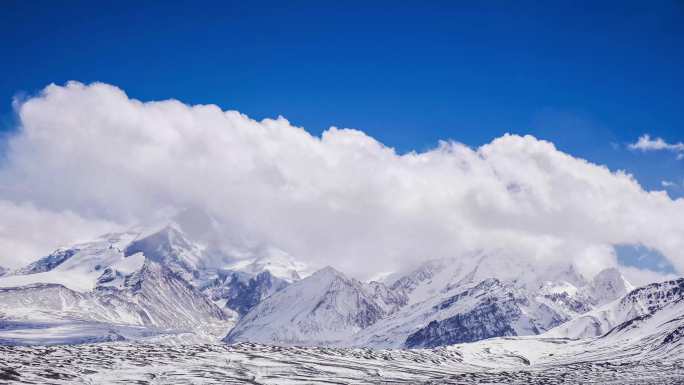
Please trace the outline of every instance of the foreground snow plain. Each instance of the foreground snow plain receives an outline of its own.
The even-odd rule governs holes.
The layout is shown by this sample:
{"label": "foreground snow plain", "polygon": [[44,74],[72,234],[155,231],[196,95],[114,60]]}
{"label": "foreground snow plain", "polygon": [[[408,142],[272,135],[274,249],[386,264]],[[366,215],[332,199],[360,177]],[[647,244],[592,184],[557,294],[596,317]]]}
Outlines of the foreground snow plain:
{"label": "foreground snow plain", "polygon": [[679,358],[657,357],[645,358],[638,346],[613,356],[614,350],[604,352],[591,348],[585,340],[506,338],[434,349],[387,350],[328,348],[277,347],[247,343],[232,345],[217,344],[201,345],[171,345],[116,343],[26,347],[0,346],[0,383],[54,384],[282,384],[680,384],[684,379],[684,361]]}

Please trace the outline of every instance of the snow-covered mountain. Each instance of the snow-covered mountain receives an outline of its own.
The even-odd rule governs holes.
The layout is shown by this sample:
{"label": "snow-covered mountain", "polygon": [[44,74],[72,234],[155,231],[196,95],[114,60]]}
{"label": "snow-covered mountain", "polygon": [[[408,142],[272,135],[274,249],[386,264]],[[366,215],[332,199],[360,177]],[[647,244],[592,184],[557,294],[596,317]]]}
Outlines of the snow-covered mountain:
{"label": "snow-covered mountain", "polygon": [[[640,317],[599,337],[574,339],[552,337],[547,334],[518,337],[501,337],[431,349],[373,349],[318,347],[283,347],[250,343],[185,345],[182,349],[142,343],[133,344],[122,342],[73,346],[33,347],[0,346],[0,376],[5,382],[44,383],[46,377],[81,383],[129,383],[148,382],[150,378],[166,383],[221,383],[225,382],[271,384],[296,383],[328,384],[332,380],[342,383],[367,384],[471,384],[567,384],[674,385],[683,383],[684,340],[682,336],[682,301],[673,300],[647,317]],[[649,293],[664,298],[676,298],[673,284]]]}
{"label": "snow-covered mountain", "polygon": [[203,295],[169,270],[153,262],[146,262],[138,272],[124,279],[118,287],[98,287],[92,292],[78,292],[60,284],[38,283],[24,286],[0,289],[0,309],[2,329],[0,333],[0,340],[9,343],[71,343],[83,341],[134,339],[163,335],[194,336],[191,340],[209,341],[222,333],[230,326],[229,320],[224,313]]}
{"label": "snow-covered mountain", "polygon": [[200,269],[204,268],[202,257],[203,251],[201,247],[187,239],[177,224],[170,224],[157,231],[145,236],[138,237],[128,244],[124,250],[124,258],[140,253],[144,255],[147,260],[155,262],[168,268],[178,274],[191,283],[200,277]]}
{"label": "snow-covered mountain", "polygon": [[[651,311],[646,299],[630,300],[619,306],[615,302],[633,289],[617,269],[608,269],[587,280],[570,265],[552,270],[517,265],[509,259],[480,253],[462,257],[431,260],[383,282],[360,282],[328,267],[309,275],[306,266],[275,247],[260,247],[231,255],[221,254],[206,243],[193,238],[176,222],[152,229],[139,229],[103,236],[93,241],[59,249],[31,264],[0,277],[0,340],[10,343],[32,340],[42,342],[82,342],[126,339],[204,341],[252,342],[283,345],[354,346],[384,348],[414,348],[443,346],[498,337],[535,335],[549,332],[561,337],[583,337],[603,334],[620,324]],[[39,334],[52,338],[36,339]]]}
{"label": "snow-covered mountain", "polygon": [[[285,345],[320,345],[390,347],[433,347],[503,336],[536,335],[549,330],[612,299],[618,298],[631,287],[617,271],[609,270],[600,273],[591,281],[586,280],[571,267],[557,272],[553,281],[528,279],[524,281],[494,278],[502,267],[487,255],[463,260],[445,259],[428,261],[389,284],[377,282],[363,283],[349,279],[331,268],[324,269],[284,289],[261,302],[242,318],[226,338],[229,342],[247,341]],[[506,274],[521,274],[506,266]]]}
{"label": "snow-covered mountain", "polygon": [[[656,380],[647,383],[681,383],[684,378],[681,364],[684,354],[684,279],[650,284],[636,289],[620,298],[541,335],[509,338],[498,338],[449,347],[449,349],[458,352],[464,361],[471,362],[482,368],[501,370],[521,367],[521,362],[528,367],[550,368],[555,366],[567,376],[569,367],[574,371],[588,364],[592,373],[598,373],[601,367],[614,367],[614,380],[605,379],[606,383],[645,383],[644,379],[618,378],[625,370],[640,364],[644,369],[654,365],[667,380]],[[599,379],[588,376],[584,383],[603,383]],[[667,368],[658,366],[663,362],[673,362],[675,367]],[[636,371],[636,378],[640,376]]]}
{"label": "snow-covered mountain", "polygon": [[649,320],[657,313],[661,316],[666,313],[670,314],[669,319],[675,320],[679,318],[684,320],[684,278],[674,280],[650,284],[633,290],[619,299],[575,318],[550,332],[549,335],[558,337],[581,338],[600,336],[607,334],[615,334],[627,328],[632,328]]}
{"label": "snow-covered mountain", "polygon": [[126,245],[135,244],[136,233],[107,234],[96,241],[57,251],[15,272],[0,279],[0,312],[1,322],[12,327],[4,327],[0,338],[11,340],[23,334],[30,335],[32,330],[47,338],[54,335],[62,339],[66,331],[75,340],[119,339],[164,334],[193,334],[202,339],[213,338],[227,331],[232,323],[229,317],[176,270],[176,264],[166,265],[154,255],[149,257],[141,252],[129,253]]}
{"label": "snow-covered mountain", "polygon": [[[577,287],[566,281],[543,282],[538,290],[529,290],[511,283],[505,283],[495,279],[487,279],[470,288],[447,299],[432,308],[435,314],[429,324],[410,335],[405,342],[405,347],[431,347],[482,340],[493,337],[534,335],[543,333],[570,320],[580,317],[594,306],[599,305],[623,295],[632,287],[616,269],[606,269],[598,274],[590,283]],[[460,303],[451,315],[446,309]]]}
{"label": "snow-covered mountain", "polygon": [[341,273],[330,267],[326,267],[263,300],[241,319],[224,340],[231,343],[245,341],[276,344],[331,345],[343,344],[351,338],[353,334],[373,324],[387,314],[386,308],[391,304],[379,304],[383,300],[357,280],[347,278]]}
{"label": "snow-covered mountain", "polygon": [[592,305],[588,298],[577,295],[575,287],[563,281],[556,281],[551,292],[549,282],[528,286],[519,282],[494,278],[483,278],[489,274],[483,259],[471,266],[455,261],[431,261],[398,280],[391,286],[392,290],[401,292],[410,299],[408,305],[355,335],[353,345],[383,347],[432,347],[472,341],[501,336],[533,335],[541,333],[565,322],[575,316],[591,309]]}
{"label": "snow-covered mountain", "polygon": [[[287,263],[286,256],[280,255],[271,263],[268,254],[245,260],[232,261],[233,265],[241,263],[250,271],[223,270],[208,266],[205,247],[201,243],[193,242],[178,225],[173,223],[156,229],[132,231],[105,235],[94,241],[59,249],[47,256],[0,278],[0,339],[8,342],[25,340],[40,343],[53,341],[62,342],[155,338],[162,336],[182,336],[183,340],[211,341],[225,336],[237,317],[245,313],[263,298],[284,287],[290,282],[271,275],[269,269],[288,274],[289,279],[296,278],[297,272],[288,271],[281,266]],[[38,334],[46,338],[35,338]]]}

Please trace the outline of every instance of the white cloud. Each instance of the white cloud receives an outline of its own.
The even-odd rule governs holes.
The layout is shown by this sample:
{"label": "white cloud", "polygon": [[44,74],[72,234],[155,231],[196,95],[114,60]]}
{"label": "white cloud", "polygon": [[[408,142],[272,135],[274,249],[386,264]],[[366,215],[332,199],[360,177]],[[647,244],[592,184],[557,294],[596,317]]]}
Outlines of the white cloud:
{"label": "white cloud", "polygon": [[[476,149],[454,142],[445,142],[426,152],[399,154],[358,130],[331,128],[316,138],[283,118],[255,121],[235,111],[223,111],[212,105],[189,106],[174,100],[146,103],[129,99],[121,89],[104,84],[85,85],[73,82],[63,87],[53,85],[17,106],[21,129],[9,144],[6,164],[0,171],[0,185],[12,185],[10,189],[0,189],[0,198],[13,202],[29,202],[48,213],[68,211],[77,216],[121,224],[158,218],[173,209],[190,207],[207,211],[226,226],[226,237],[274,245],[315,265],[330,264],[361,278],[424,258],[459,255],[470,250],[504,250],[507,256],[543,265],[572,261],[588,273],[616,264],[612,244],[641,244],[662,252],[679,270],[684,270],[684,200],[671,200],[665,192],[646,192],[630,175],[578,159],[557,150],[552,143],[526,136],[506,135]],[[22,230],[41,233],[51,230],[37,223]],[[1,217],[3,227],[12,223]]]}
{"label": "white cloud", "polygon": [[630,143],[628,147],[633,150],[650,151],[660,151],[664,150],[673,152],[677,154],[676,156],[678,160],[684,159],[684,143],[680,142],[672,144],[667,142],[661,138],[657,138],[653,139],[647,134],[640,136],[636,143],[631,144]]}
{"label": "white cloud", "polygon": [[621,267],[621,271],[625,277],[630,283],[636,287],[642,286],[651,283],[657,282],[661,282],[674,279],[679,278],[678,276],[670,273],[664,273],[651,270],[644,269],[640,269],[635,267],[629,266],[631,267]]}
{"label": "white cloud", "polygon": [[666,188],[676,187],[677,185],[677,184],[671,181],[666,180],[662,180],[664,181],[661,181],[661,185]]}
{"label": "white cloud", "polygon": [[70,211],[51,211],[37,208],[29,203],[16,203],[0,199],[0,212],[2,216],[0,220],[0,266],[12,268],[18,268],[36,259],[37,256],[43,256],[48,254],[58,247],[67,246],[82,241],[88,241],[110,230],[117,229],[116,225],[99,220],[85,219]]}

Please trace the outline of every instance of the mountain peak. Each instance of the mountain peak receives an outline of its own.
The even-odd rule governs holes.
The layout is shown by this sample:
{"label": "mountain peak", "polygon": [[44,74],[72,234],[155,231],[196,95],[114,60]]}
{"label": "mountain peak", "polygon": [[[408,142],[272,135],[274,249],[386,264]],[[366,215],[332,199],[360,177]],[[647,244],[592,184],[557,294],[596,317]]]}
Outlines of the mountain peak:
{"label": "mountain peak", "polygon": [[607,303],[625,295],[634,289],[634,288],[624,277],[618,269],[614,268],[607,268],[598,273],[593,279],[591,283],[592,296],[601,304]]}
{"label": "mountain peak", "polygon": [[288,345],[306,344],[315,345],[338,344],[348,340],[354,333],[374,323],[386,314],[382,307],[367,291],[360,282],[347,278],[340,272],[328,265],[307,277],[290,285],[265,299],[246,314],[224,340],[231,342],[247,341]]}
{"label": "mountain peak", "polygon": [[142,251],[146,258],[172,268],[172,270],[191,273],[201,266],[202,258],[202,251],[199,246],[189,241],[177,225],[170,223],[159,230],[136,240],[132,242],[125,248],[124,255],[127,257]]}
{"label": "mountain peak", "polygon": [[346,278],[343,273],[340,272],[331,266],[328,265],[318,270],[312,274],[312,277],[322,278],[324,277],[328,277],[332,278],[337,277]]}

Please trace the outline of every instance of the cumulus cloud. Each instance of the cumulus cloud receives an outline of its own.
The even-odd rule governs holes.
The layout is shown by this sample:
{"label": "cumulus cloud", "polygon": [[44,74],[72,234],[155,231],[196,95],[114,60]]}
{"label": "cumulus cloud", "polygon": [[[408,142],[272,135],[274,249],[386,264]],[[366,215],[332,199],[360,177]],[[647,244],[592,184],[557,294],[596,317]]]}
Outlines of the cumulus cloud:
{"label": "cumulus cloud", "polygon": [[[428,258],[460,255],[473,250],[493,251],[499,255],[541,265],[572,263],[588,274],[617,264],[613,244],[641,244],[660,251],[681,271],[684,267],[684,200],[672,200],[665,192],[645,191],[631,175],[596,165],[557,150],[552,143],[529,136],[505,135],[476,149],[447,140],[429,151],[400,154],[361,131],[331,127],[318,138],[280,118],[255,121],[236,111],[223,111],[215,105],[189,106],[174,100],[144,103],[130,98],[119,88],[99,83],[88,85],[72,82],[64,86],[52,85],[17,106],[21,127],[8,144],[7,161],[0,171],[0,183],[14,187],[0,191],[0,198],[10,202],[28,202],[46,212],[69,212],[78,216],[123,225],[161,217],[182,207],[206,211],[224,226],[226,239],[245,239],[255,243],[273,245],[316,266],[330,264],[362,278]],[[48,231],[37,224],[29,229],[38,232]]]}
{"label": "cumulus cloud", "polygon": [[676,153],[679,160],[684,159],[684,143],[680,142],[675,143],[671,144],[667,142],[661,138],[657,138],[653,139],[647,134],[640,136],[636,143],[629,144],[629,148],[634,150],[649,151],[663,151],[661,150],[670,151]]}
{"label": "cumulus cloud", "polygon": [[672,181],[666,180],[662,180],[661,183],[662,187],[667,188],[675,188],[680,186],[676,183]]}

